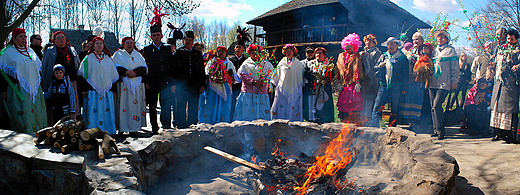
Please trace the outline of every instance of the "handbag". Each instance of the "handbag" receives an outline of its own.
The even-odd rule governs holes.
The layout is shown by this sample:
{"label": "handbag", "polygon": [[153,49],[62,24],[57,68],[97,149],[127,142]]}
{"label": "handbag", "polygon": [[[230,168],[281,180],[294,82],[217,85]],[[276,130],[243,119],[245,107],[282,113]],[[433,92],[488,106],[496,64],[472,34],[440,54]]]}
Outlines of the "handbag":
{"label": "handbag", "polygon": [[[448,99],[448,103],[445,111],[444,112],[444,118],[445,126],[450,126],[458,124],[466,120],[466,117],[462,106],[459,105],[459,101],[457,100],[455,100],[456,106],[454,109],[451,109],[452,105],[450,102],[452,102],[451,97],[452,99],[451,93],[452,95],[451,91]],[[456,95],[455,98],[457,97]]]}

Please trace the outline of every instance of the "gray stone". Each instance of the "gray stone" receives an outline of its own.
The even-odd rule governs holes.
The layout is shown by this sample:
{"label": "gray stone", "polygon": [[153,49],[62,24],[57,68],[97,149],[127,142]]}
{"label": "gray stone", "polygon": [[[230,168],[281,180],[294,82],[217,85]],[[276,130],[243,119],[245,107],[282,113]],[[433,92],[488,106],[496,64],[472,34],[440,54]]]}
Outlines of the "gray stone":
{"label": "gray stone", "polygon": [[54,189],[55,186],[54,185],[56,177],[56,174],[51,170],[34,170],[33,169],[32,174],[34,177],[38,186],[39,187],[45,189],[50,189],[48,190]]}

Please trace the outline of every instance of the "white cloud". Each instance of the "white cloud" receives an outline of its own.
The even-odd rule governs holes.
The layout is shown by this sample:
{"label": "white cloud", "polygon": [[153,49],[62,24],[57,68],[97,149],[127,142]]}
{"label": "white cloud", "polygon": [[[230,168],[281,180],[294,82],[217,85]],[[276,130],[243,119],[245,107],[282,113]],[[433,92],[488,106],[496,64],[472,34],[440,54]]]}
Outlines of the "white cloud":
{"label": "white cloud", "polygon": [[217,17],[223,17],[231,19],[236,17],[241,14],[240,11],[243,10],[253,10],[251,6],[240,0],[224,0],[220,1],[212,0],[202,0],[199,8],[195,9],[195,11],[189,15],[194,16]]}
{"label": "white cloud", "polygon": [[444,13],[450,13],[454,11],[459,10],[461,9],[458,4],[456,0],[414,0],[412,8],[433,13],[437,13],[441,11]]}

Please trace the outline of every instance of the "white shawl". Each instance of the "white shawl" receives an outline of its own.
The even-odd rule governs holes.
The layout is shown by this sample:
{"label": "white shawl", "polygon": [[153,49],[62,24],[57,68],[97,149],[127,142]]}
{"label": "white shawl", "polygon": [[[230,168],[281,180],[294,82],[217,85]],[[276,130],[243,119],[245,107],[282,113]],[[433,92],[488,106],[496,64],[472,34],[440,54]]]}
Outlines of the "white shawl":
{"label": "white shawl", "polygon": [[[139,52],[135,50],[133,50],[131,54],[126,51],[126,49],[119,49],[113,54],[112,58],[116,67],[123,67],[127,69],[128,70],[133,70],[136,68],[141,67],[145,67],[146,69],[146,73],[148,73],[148,69],[145,60]],[[141,83],[142,79],[142,77],[138,76],[139,77],[129,78],[128,76],[124,76],[122,80],[125,86],[134,94]]]}
{"label": "white shawl", "polygon": [[103,98],[107,92],[111,89],[113,83],[117,81],[119,77],[118,73],[113,61],[109,56],[105,54],[103,59],[100,61],[97,59],[94,53],[91,53],[83,60],[78,71],[78,75],[83,76],[98,94],[99,93]]}
{"label": "white shawl", "polygon": [[288,98],[295,90],[303,85],[304,80],[303,75],[304,70],[303,67],[304,66],[300,61],[293,57],[291,65],[288,64],[287,57],[284,57],[279,63],[275,71],[271,82],[275,85],[280,88],[282,93]]}
{"label": "white shawl", "polygon": [[18,80],[20,85],[30,96],[33,103],[35,103],[36,98],[41,80],[40,69],[41,71],[41,62],[35,52],[29,47],[27,47],[28,52],[30,57],[25,56],[20,53],[13,45],[6,47],[0,57],[0,70],[4,71],[8,75],[13,77]]}

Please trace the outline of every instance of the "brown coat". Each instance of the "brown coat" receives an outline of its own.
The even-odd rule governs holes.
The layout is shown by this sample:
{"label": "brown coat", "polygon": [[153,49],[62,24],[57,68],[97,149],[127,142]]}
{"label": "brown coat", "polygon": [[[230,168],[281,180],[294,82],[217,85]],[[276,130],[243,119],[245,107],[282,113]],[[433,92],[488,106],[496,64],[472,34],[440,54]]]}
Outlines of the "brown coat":
{"label": "brown coat", "polygon": [[359,53],[354,53],[350,55],[352,55],[348,60],[346,64],[345,61],[345,52],[343,52],[339,54],[337,64],[337,70],[336,70],[339,81],[343,86],[348,86],[351,84],[356,82],[356,81],[365,79],[367,79],[362,76],[363,74],[363,61]]}

